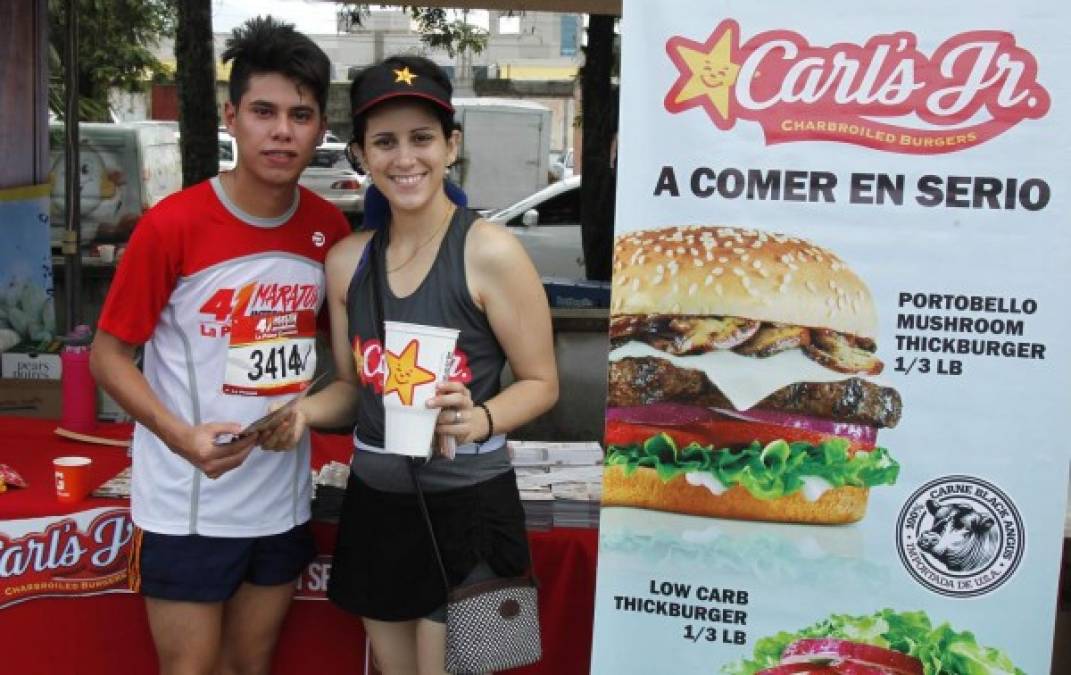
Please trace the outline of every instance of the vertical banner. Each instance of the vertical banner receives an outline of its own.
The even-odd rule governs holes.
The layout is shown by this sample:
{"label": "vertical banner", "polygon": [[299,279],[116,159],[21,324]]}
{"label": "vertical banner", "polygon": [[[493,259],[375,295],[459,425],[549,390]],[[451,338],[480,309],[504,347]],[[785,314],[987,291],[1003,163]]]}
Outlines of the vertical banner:
{"label": "vertical banner", "polygon": [[0,190],[0,236],[4,242],[0,250],[0,343],[5,351],[21,340],[37,342],[51,340],[55,330],[55,314],[53,302],[53,273],[49,237],[49,184]]}
{"label": "vertical banner", "polygon": [[1068,202],[1071,135],[1067,9],[1057,2],[905,2],[878,4],[674,0],[655,3],[624,0],[620,161],[612,302],[609,389],[593,673],[872,673],[969,675],[1049,672],[1069,467],[1063,420],[1071,409]]}

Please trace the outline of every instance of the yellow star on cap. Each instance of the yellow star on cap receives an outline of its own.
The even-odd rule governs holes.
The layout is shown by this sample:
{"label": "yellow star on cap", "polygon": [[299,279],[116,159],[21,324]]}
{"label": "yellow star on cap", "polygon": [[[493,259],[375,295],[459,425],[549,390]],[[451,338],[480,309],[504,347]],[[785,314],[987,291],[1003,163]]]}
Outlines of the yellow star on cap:
{"label": "yellow star on cap", "polygon": [[418,76],[410,71],[407,66],[393,71],[396,76],[395,83],[403,82],[411,86],[413,85],[413,80]]}
{"label": "yellow star on cap", "polygon": [[413,402],[413,391],[418,386],[433,382],[437,379],[435,374],[423,368],[418,365],[418,354],[419,346],[417,340],[411,340],[399,356],[386,351],[388,374],[383,393],[384,398],[391,393],[396,393],[404,406],[411,406]]}
{"label": "yellow star on cap", "polygon": [[722,123],[731,122],[730,104],[732,99],[732,89],[740,70],[740,65],[733,62],[733,43],[736,24],[728,21],[717,28],[704,45],[679,37],[670,40],[667,44],[667,51],[680,72],[680,77],[666,101],[667,107],[674,113],[699,104],[706,108],[713,118],[716,112]]}

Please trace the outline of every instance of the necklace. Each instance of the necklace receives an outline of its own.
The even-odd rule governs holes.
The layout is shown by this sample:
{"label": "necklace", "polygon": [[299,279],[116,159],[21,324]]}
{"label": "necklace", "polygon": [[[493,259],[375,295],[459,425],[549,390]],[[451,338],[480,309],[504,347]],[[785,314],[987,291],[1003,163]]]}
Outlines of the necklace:
{"label": "necklace", "polygon": [[386,273],[390,274],[397,271],[411,263],[424,247],[428,245],[446,226],[449,222],[455,208],[451,207],[447,211],[445,218],[425,240],[418,244],[408,258],[403,262],[393,267],[386,269]]}

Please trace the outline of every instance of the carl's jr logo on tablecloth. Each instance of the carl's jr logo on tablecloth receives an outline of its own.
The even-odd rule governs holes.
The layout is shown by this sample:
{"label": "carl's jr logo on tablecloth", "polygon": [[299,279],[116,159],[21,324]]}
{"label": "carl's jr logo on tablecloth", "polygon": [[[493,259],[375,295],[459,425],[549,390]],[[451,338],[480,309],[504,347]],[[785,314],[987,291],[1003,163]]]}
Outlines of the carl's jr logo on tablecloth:
{"label": "carl's jr logo on tablecloth", "polygon": [[[133,526],[127,509],[105,509],[101,513],[86,512],[58,518],[44,518],[0,523],[0,609],[35,597],[65,595],[92,595],[125,588],[127,575],[126,567]],[[88,523],[83,527],[78,524],[88,518]],[[18,527],[21,533],[15,534],[13,527]]]}

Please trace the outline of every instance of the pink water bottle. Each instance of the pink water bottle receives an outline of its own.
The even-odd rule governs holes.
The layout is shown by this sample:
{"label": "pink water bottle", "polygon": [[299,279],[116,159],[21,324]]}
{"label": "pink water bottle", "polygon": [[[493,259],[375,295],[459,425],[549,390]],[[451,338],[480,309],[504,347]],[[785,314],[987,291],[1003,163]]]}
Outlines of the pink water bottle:
{"label": "pink water bottle", "polygon": [[79,325],[67,336],[63,338],[64,346],[61,353],[62,371],[62,411],[61,426],[71,431],[86,433],[92,432],[96,425],[96,385],[89,364],[92,335],[90,328],[85,325]]}

